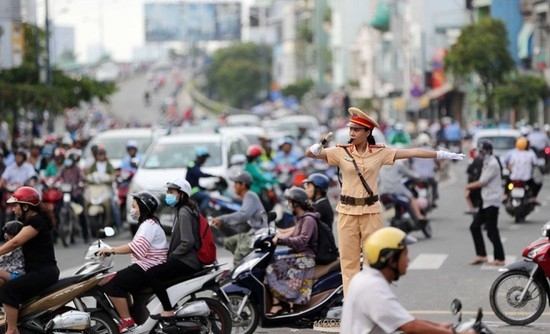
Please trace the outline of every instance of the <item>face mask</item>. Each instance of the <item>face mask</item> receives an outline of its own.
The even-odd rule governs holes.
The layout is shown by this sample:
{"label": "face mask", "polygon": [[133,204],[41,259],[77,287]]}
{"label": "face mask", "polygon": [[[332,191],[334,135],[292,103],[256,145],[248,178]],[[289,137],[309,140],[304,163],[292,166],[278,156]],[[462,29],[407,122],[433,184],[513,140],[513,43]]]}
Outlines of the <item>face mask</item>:
{"label": "face mask", "polygon": [[130,215],[132,219],[137,220],[138,220],[139,217],[135,209],[133,208],[131,208],[129,212]]}
{"label": "face mask", "polygon": [[165,202],[168,206],[172,207],[176,205],[177,201],[176,195],[172,194],[167,194],[165,198]]}
{"label": "face mask", "polygon": [[73,163],[74,162],[70,159],[65,159],[63,164],[64,164],[65,167],[71,167]]}

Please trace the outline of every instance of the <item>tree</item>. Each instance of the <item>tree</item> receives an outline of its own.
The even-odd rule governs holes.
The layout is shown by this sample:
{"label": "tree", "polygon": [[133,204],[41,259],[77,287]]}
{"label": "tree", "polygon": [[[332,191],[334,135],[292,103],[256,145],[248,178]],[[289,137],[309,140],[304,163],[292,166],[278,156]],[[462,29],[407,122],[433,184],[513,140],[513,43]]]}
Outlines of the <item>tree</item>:
{"label": "tree", "polygon": [[503,83],[508,73],[514,69],[514,62],[507,49],[509,43],[507,39],[507,31],[502,21],[491,18],[485,18],[474,24],[464,27],[456,43],[452,46],[444,61],[446,70],[451,73],[457,78],[463,79],[469,75],[474,74],[478,76],[481,82],[480,89],[485,98],[484,102],[487,113],[487,117],[490,119],[494,118],[494,104],[493,91],[495,87]]}
{"label": "tree", "polygon": [[271,48],[265,45],[258,45],[251,43],[239,43],[230,47],[218,50],[214,55],[206,73],[208,81],[208,87],[210,91],[210,97],[214,97],[221,102],[227,103],[234,107],[247,107],[258,101],[258,95],[263,92],[267,92],[268,86],[271,82],[271,65],[272,61]]}
{"label": "tree", "polygon": [[528,113],[530,111],[534,111],[538,103],[549,95],[548,86],[543,78],[534,76],[524,75],[515,75],[507,78],[504,84],[495,88],[494,91],[494,98],[500,108],[511,108],[514,122],[517,113],[517,118],[528,117],[530,121],[535,121],[533,115]]}

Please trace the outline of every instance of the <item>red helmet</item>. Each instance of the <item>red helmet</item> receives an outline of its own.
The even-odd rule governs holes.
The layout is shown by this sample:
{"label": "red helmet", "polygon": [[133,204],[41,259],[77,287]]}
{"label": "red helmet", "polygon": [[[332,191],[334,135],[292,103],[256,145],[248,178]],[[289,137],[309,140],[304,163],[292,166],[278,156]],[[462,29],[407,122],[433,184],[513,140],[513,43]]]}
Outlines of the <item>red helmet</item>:
{"label": "red helmet", "polygon": [[34,206],[38,206],[40,202],[40,196],[36,189],[28,186],[23,186],[18,188],[14,191],[12,195],[7,201],[7,203],[17,203],[26,204]]}
{"label": "red helmet", "polygon": [[259,145],[251,145],[247,148],[246,155],[247,157],[251,157],[256,158],[262,155],[263,150],[261,146]]}

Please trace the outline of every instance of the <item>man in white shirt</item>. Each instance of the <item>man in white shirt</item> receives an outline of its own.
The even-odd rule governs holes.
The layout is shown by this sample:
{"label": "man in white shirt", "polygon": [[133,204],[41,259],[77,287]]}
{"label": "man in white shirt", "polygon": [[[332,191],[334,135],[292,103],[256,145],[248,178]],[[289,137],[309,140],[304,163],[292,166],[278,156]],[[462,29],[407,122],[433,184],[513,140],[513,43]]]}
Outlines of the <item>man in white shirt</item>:
{"label": "man in white shirt", "polygon": [[34,168],[30,163],[26,162],[27,156],[26,152],[21,150],[17,150],[15,154],[15,162],[7,166],[2,175],[0,181],[0,188],[5,188],[9,184],[17,185],[18,186],[26,185],[33,176],[36,176],[36,172]]}
{"label": "man in white shirt", "polygon": [[[364,267],[362,271],[356,274],[352,279],[344,302],[340,332],[348,334],[390,334],[399,331],[406,333],[445,334],[457,334],[451,323],[438,323],[426,320],[417,319],[406,310],[399,302],[391,287],[392,282],[397,281],[399,277],[405,275],[409,261],[407,246],[415,242],[414,238],[407,235],[402,231],[393,227],[385,227],[376,231],[367,238],[363,248],[366,253],[370,267]],[[463,334],[475,334],[475,330],[468,330]]]}
{"label": "man in white shirt", "polygon": [[540,127],[538,124],[534,124],[533,129],[533,131],[526,137],[529,141],[531,147],[536,149],[536,150],[540,151],[544,150],[547,146],[550,146],[550,142],[548,137],[546,133],[540,129]]}
{"label": "man in white shirt", "polygon": [[[534,151],[529,149],[529,142],[525,137],[521,137],[516,140],[516,149],[511,151],[506,161],[508,169],[510,169],[510,181],[522,181],[528,184],[530,188],[534,190],[535,186],[533,178],[533,172],[539,163],[536,155]],[[534,191],[531,192],[531,200],[535,202],[536,198]]]}

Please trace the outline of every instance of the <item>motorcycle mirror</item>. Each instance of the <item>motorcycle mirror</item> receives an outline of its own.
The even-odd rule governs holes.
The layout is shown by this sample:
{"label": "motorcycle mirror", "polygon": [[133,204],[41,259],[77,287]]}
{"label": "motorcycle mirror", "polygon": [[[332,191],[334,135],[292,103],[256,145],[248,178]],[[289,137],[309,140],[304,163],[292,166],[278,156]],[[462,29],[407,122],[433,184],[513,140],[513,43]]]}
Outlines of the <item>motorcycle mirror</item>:
{"label": "motorcycle mirror", "polygon": [[273,210],[271,210],[268,214],[268,221],[270,222],[276,220],[278,215],[276,214],[278,213]]}
{"label": "motorcycle mirror", "polygon": [[451,305],[451,311],[453,315],[454,315],[458,314],[461,310],[462,309],[462,305],[460,300],[455,298],[452,302]]}
{"label": "motorcycle mirror", "polygon": [[100,233],[101,237],[110,237],[115,235],[115,230],[111,227],[105,227]]}

